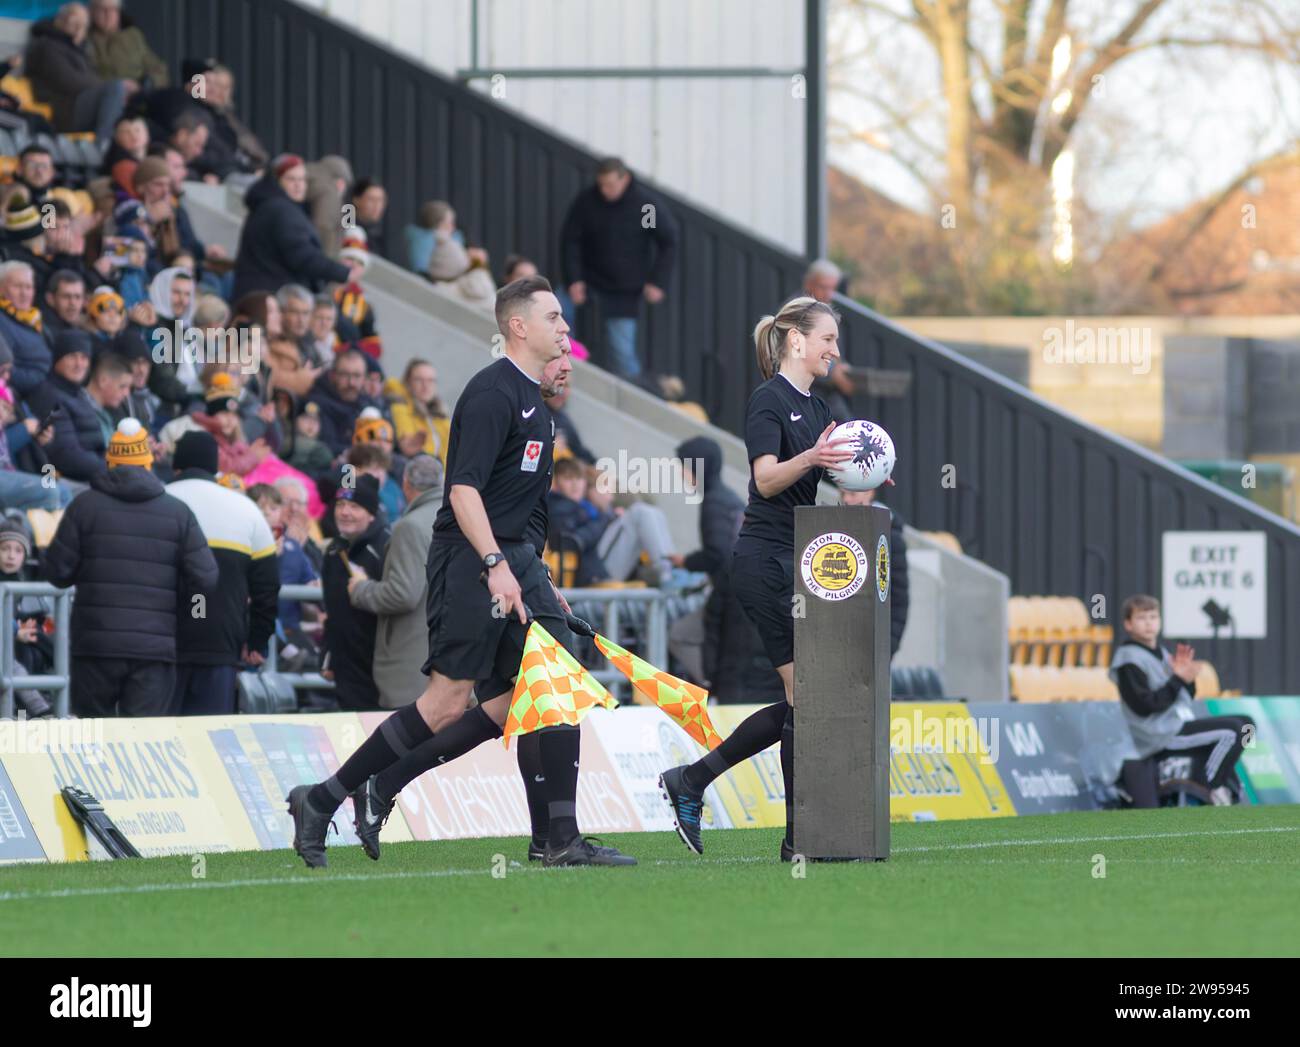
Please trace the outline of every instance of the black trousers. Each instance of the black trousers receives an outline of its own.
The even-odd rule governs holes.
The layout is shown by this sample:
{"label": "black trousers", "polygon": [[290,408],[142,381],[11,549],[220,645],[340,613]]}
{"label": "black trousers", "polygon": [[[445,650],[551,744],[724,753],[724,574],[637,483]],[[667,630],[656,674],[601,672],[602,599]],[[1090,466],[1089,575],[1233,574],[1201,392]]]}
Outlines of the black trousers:
{"label": "black trousers", "polygon": [[1235,766],[1243,750],[1245,726],[1255,727],[1250,716],[1219,716],[1198,719],[1185,723],[1176,737],[1162,750],[1143,760],[1126,761],[1123,768],[1123,778],[1126,789],[1133,798],[1135,808],[1154,808],[1158,806],[1158,764],[1170,756],[1191,756],[1193,778],[1210,789],[1222,786],[1234,772]]}
{"label": "black trousers", "polygon": [[133,659],[115,659],[72,657],[71,662],[71,712],[81,718],[122,716],[129,717],[163,716],[169,713],[176,667],[173,663]]}
{"label": "black trousers", "polygon": [[171,715],[232,715],[237,712],[236,666],[187,664],[178,665],[170,703]]}

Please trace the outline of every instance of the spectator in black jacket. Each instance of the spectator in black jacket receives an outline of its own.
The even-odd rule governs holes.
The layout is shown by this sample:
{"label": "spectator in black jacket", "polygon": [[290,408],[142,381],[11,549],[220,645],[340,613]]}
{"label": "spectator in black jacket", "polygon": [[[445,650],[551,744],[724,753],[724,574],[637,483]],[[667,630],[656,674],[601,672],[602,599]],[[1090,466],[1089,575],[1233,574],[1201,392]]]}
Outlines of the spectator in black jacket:
{"label": "spectator in black jacket", "polygon": [[602,159],[596,170],[596,185],[581,192],[570,206],[561,232],[561,258],[563,279],[574,304],[580,306],[592,299],[598,306],[604,319],[611,370],[632,380],[641,374],[636,338],[641,297],[653,306],[662,301],[673,269],[677,243],[677,224],[662,198],[637,182],[619,158]]}
{"label": "spectator in black jacket", "polygon": [[379,405],[362,393],[368,369],[366,355],[358,350],[351,349],[337,355],[330,370],[317,379],[308,396],[307,402],[317,404],[320,415],[320,429],[319,440],[337,457],[345,453],[351,445],[356,422],[365,408]]}
{"label": "spectator in black jacket", "polygon": [[32,267],[23,261],[7,261],[0,264],[0,336],[8,345],[13,355],[13,370],[9,383],[18,397],[26,397],[47,378],[51,367],[50,345],[43,331],[43,318],[35,302],[35,279]]}
{"label": "spectator in black jacket", "polygon": [[226,259],[225,249],[220,244],[205,244],[198,236],[183,202],[184,184],[188,172],[184,157],[180,149],[174,144],[168,142],[150,146],[149,155],[161,157],[167,165],[173,213],[180,244],[183,250],[193,255],[196,263],[201,267],[205,262]]}
{"label": "spectator in black jacket", "polygon": [[44,557],[43,577],[60,588],[77,586],[71,621],[72,712],[78,716],[156,716],[168,713],[175,674],[178,618],[182,588],[209,591],[218,583],[217,565],[190,508],[168,494],[150,470],[152,458],[145,429],[136,419],[128,419],[120,425],[109,446],[106,470],[92,478],[91,489],[71,502]]}
{"label": "spectator in black jacket", "polygon": [[241,662],[260,666],[268,653],[269,638],[274,633],[280,584],[275,541],[267,521],[255,503],[242,494],[216,483],[219,453],[214,436],[201,430],[186,433],[177,443],[172,463],[176,478],[165,490],[192,509],[218,565],[218,586],[185,593],[189,603],[201,595],[202,615],[182,615],[178,636],[180,643],[179,663],[171,710],[173,715],[222,715],[236,712],[236,673]]}
{"label": "spectator in black jacket", "polygon": [[261,290],[274,293],[287,283],[300,283],[317,292],[328,283],[347,283],[360,276],[361,267],[334,261],[325,254],[304,203],[306,195],[306,170],[301,157],[285,153],[277,158],[270,172],[251,186],[245,198],[248,212],[241,234],[236,260],[235,279],[231,300],[237,301],[250,292]]}
{"label": "spectator in black jacket", "polygon": [[13,180],[14,184],[26,188],[30,198],[39,209],[50,199],[50,191],[55,185],[57,178],[57,167],[49,147],[38,142],[32,142],[23,148],[19,155],[19,167]]}
{"label": "spectator in black jacket", "polygon": [[47,458],[65,479],[85,484],[104,472],[107,444],[99,416],[99,406],[90,396],[83,384],[90,370],[93,348],[91,336],[84,331],[67,330],[56,337],[53,350],[54,362],[49,377],[27,397],[29,405],[38,419],[54,414],[54,438],[44,449]]}
{"label": "spectator in black jacket", "polygon": [[355,208],[356,224],[365,232],[368,249],[381,257],[387,257],[383,221],[388,201],[386,189],[373,177],[363,177],[356,180],[351,189],[351,202]]}
{"label": "spectator in black jacket", "polygon": [[32,268],[35,299],[39,301],[54,270],[50,263],[41,213],[31,201],[24,190],[15,190],[9,196],[4,207],[3,220],[3,237],[0,241],[0,257],[9,262],[23,262]]}
{"label": "spectator in black jacket", "polygon": [[[899,648],[906,624],[909,601],[909,587],[907,561],[907,546],[904,534],[904,522],[899,512],[885,505],[891,515],[890,548],[891,658]],[[844,490],[840,492],[841,505],[871,505],[875,503],[877,491],[851,491]]]}
{"label": "spectator in black jacket", "polygon": [[187,59],[182,62],[182,82],[175,87],[152,92],[148,100],[148,116],[155,141],[169,138],[184,114],[198,116],[205,128],[204,144],[193,155],[185,157],[195,177],[211,182],[224,181],[229,175],[259,173],[266,163],[265,149],[255,135],[240,123],[231,106],[234,83],[229,70],[206,59]]}
{"label": "spectator in black jacket", "polygon": [[60,269],[52,274],[46,285],[43,313],[44,329],[51,337],[70,329],[81,330],[86,300],[86,286],[82,276],[70,270]]}
{"label": "spectator in black jacket", "polygon": [[89,26],[89,13],[81,3],[64,3],[53,20],[34,23],[24,61],[25,74],[30,78],[36,99],[52,106],[54,126],[62,133],[94,131],[99,144],[104,147],[111,139],[114,126],[125,105],[128,93],[128,82],[122,79],[100,79],[84,46]]}
{"label": "spectator in black jacket", "polygon": [[380,514],[379,485],[375,477],[363,474],[356,477],[355,487],[340,487],[334,505],[334,518],[339,534],[327,548],[321,573],[326,616],[324,644],[328,657],[327,676],[335,681],[337,698],[341,709],[355,711],[380,709],[380,694],[372,673],[378,621],[377,616],[352,606],[347,585],[356,568],[361,570],[356,576],[374,579],[382,578],[390,530]]}
{"label": "spectator in black jacket", "polygon": [[719,443],[707,437],[695,437],[680,444],[675,453],[682,462],[688,490],[700,494],[700,548],[686,555],[683,565],[688,571],[708,573],[712,589],[701,613],[685,616],[674,623],[671,637],[674,648],[690,644],[692,631],[698,644],[702,635],[701,666],[704,684],[719,702],[755,702],[782,697],[785,688],[765,653],[755,627],[731,589],[730,565],[745,506],[744,500],[724,485],[721,478],[722,452]]}

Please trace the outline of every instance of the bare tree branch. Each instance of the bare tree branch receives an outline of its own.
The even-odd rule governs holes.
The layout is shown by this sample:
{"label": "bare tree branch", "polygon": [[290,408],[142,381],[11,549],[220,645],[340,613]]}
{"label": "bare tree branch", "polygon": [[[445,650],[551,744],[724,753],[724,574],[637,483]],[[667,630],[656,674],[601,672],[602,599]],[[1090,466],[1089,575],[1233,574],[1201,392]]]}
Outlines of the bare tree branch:
{"label": "bare tree branch", "polygon": [[1206,227],[1232,196],[1253,178],[1272,170],[1300,164],[1300,144],[1293,143],[1285,149],[1260,159],[1244,168],[1233,180],[1217,193],[1202,202],[1181,234],[1159,260],[1151,267],[1146,275],[1145,282],[1149,284],[1158,282],[1167,270],[1201,231]]}

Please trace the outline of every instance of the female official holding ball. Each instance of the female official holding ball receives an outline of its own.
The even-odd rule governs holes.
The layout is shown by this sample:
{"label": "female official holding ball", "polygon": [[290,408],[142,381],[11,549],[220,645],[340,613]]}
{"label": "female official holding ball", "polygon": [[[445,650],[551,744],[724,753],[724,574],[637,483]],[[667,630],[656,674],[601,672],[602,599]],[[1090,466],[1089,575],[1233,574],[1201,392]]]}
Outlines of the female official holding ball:
{"label": "female official holding ball", "polygon": [[756,626],[766,652],[785,685],[785,700],[759,710],[743,721],[720,746],[692,765],[672,768],[660,776],[660,786],[673,809],[679,834],[692,851],[702,854],[701,823],[703,795],[709,784],[726,770],[780,741],[788,823],[780,857],[789,861],[793,851],[793,616],[794,508],[816,503],[817,489],[825,470],[854,457],[847,444],[829,442],[835,423],[825,403],[810,392],[813,381],[827,376],[838,357],[838,316],[831,307],[808,296],[787,302],[775,316],[764,316],[753,330],[758,366],[765,380],[753,393],[748,403],[745,436],[751,471],[748,503],[735,549],[731,576],[733,589]]}

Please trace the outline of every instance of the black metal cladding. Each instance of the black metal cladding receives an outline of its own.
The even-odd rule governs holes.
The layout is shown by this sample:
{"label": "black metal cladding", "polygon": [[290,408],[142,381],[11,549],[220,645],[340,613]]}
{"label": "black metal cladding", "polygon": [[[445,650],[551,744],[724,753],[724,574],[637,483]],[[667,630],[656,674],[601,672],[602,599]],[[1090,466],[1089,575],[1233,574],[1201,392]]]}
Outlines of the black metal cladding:
{"label": "black metal cladding", "polygon": [[[1198,641],[1198,653],[1213,660],[1225,685],[1253,694],[1300,693],[1300,529],[1057,409],[946,349],[907,332],[850,300],[841,300],[844,354],[854,364],[912,371],[911,389],[903,399],[858,398],[855,413],[880,421],[894,437],[900,459],[889,501],[919,528],[955,532],[967,551],[1007,574],[1017,594],[1076,594],[1091,607],[1095,595],[1105,596],[1106,619],[1114,623],[1123,597],[1134,592],[1160,593],[1161,533],[1165,530],[1262,530],[1268,535],[1269,639]],[[290,150],[312,159],[331,152],[349,156],[358,175],[377,176],[390,191],[385,233],[393,255],[421,200],[450,199],[471,241],[483,244],[497,262],[513,251],[535,258],[544,274],[558,272],[558,231],[569,201],[593,176],[596,157],[490,100],[287,0],[135,0],[129,11],[175,72],[182,57],[214,55],[235,72],[239,113],[273,151]],[[805,261],[667,193],[683,231],[678,263],[666,300],[643,325],[642,354],[651,371],[679,374],[718,425],[740,433],[748,393],[759,380],[749,335],[755,320],[799,286]],[[943,486],[946,466],[956,486]]]}

